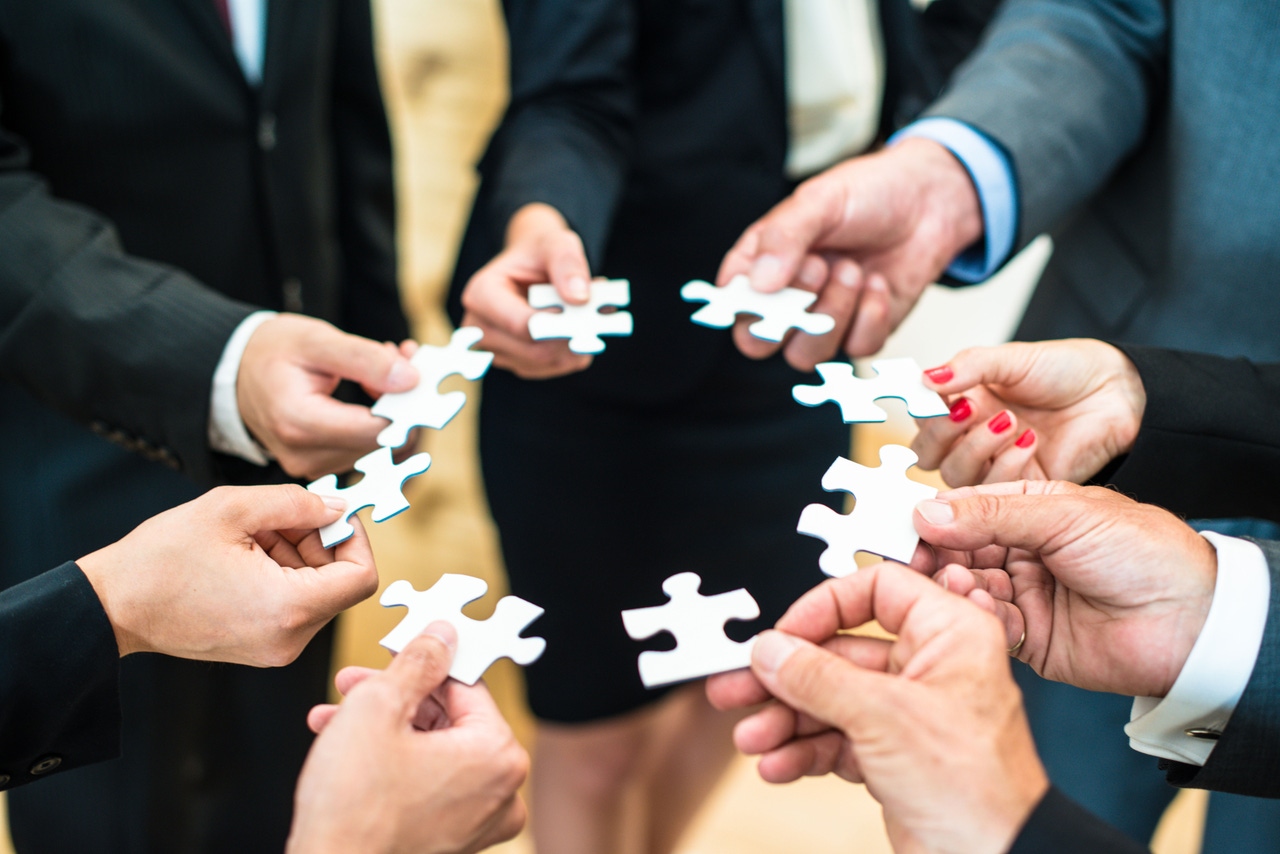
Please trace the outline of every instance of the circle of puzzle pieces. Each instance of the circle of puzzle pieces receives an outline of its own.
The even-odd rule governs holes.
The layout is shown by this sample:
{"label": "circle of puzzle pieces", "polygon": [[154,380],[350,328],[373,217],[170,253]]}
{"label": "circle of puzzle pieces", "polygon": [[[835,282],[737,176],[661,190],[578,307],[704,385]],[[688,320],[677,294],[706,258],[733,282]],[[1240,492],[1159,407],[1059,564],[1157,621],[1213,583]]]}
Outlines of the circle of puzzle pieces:
{"label": "circle of puzzle pieces", "polygon": [[820,363],[815,368],[824,381],[821,385],[795,385],[792,390],[793,398],[804,406],[815,407],[834,401],[839,407],[845,423],[885,422],[888,413],[874,402],[885,397],[903,399],[912,418],[931,418],[948,414],[949,408],[940,395],[925,386],[922,381],[923,371],[912,357],[875,360],[871,365],[876,374],[874,378],[857,378],[851,364],[843,362]]}
{"label": "circle of puzzle pieces", "polygon": [[662,586],[670,601],[665,605],[621,611],[625,629],[633,640],[643,640],[663,631],[671,633],[677,641],[676,649],[666,651],[645,651],[640,653],[638,663],[640,678],[645,686],[651,688],[748,667],[755,638],[742,642],[732,641],[724,634],[724,624],[730,620],[748,620],[760,617],[759,605],[746,589],[740,589],[711,596],[703,596],[699,591],[702,579],[696,573],[686,572],[668,577]]}
{"label": "circle of puzzle pieces", "polygon": [[620,308],[630,304],[629,280],[591,281],[589,301],[582,305],[571,305],[564,302],[552,284],[533,285],[528,289],[528,301],[531,307],[537,309],[560,309],[536,312],[527,323],[532,340],[569,339],[568,346],[572,352],[589,355],[598,354],[606,348],[600,335],[629,336],[633,330],[633,317],[626,311],[601,312],[602,307]]}
{"label": "circle of puzzle pieces", "polygon": [[349,487],[339,488],[336,474],[328,474],[308,485],[306,489],[318,495],[340,497],[348,503],[339,520],[319,528],[323,547],[330,548],[346,540],[355,533],[348,517],[367,507],[373,507],[372,521],[382,522],[408,509],[410,505],[402,491],[404,483],[409,479],[426,471],[431,466],[431,456],[426,453],[419,453],[398,464],[394,461],[392,448],[381,447],[356,461],[354,468],[364,475],[360,481]]}
{"label": "circle of puzzle pieces", "polygon": [[504,657],[526,666],[537,660],[545,651],[546,641],[540,637],[521,637],[521,632],[544,613],[544,609],[516,596],[505,596],[498,601],[491,617],[485,620],[476,620],[461,613],[464,606],[486,595],[489,586],[484,580],[460,574],[444,574],[433,586],[424,591],[418,591],[406,580],[397,580],[387,587],[380,598],[382,607],[404,606],[410,610],[399,624],[379,642],[383,646],[396,654],[433,622],[440,620],[450,623],[457,631],[457,645],[449,676],[468,685],[474,685],[494,661]]}
{"label": "circle of puzzle pieces", "polygon": [[864,551],[908,564],[914,554],[919,538],[912,521],[914,508],[919,502],[936,496],[937,489],[908,479],[905,472],[919,461],[917,455],[907,447],[891,444],[880,447],[880,467],[867,467],[838,456],[823,476],[822,486],[827,492],[844,491],[854,495],[856,502],[851,514],[841,514],[824,504],[811,504],[804,508],[797,527],[797,532],[826,541],[828,546],[819,559],[820,570],[831,577],[842,577],[857,571],[855,552]]}
{"label": "circle of puzzle pieces", "polygon": [[822,335],[835,329],[835,319],[829,315],[806,311],[817,299],[816,293],[789,287],[770,293],[759,292],[752,288],[748,276],[740,274],[734,277],[722,288],[705,281],[695,280],[683,285],[681,295],[686,302],[707,302],[690,317],[694,323],[715,328],[727,328],[733,325],[738,314],[751,314],[762,318],[747,327],[752,335],[763,340],[781,342],[790,328],[797,328],[811,335]]}
{"label": "circle of puzzle pieces", "polygon": [[456,374],[473,381],[482,378],[493,362],[494,354],[469,349],[481,340],[483,333],[478,327],[461,327],[454,331],[447,346],[421,345],[410,360],[420,376],[418,385],[405,392],[384,394],[372,407],[372,413],[393,422],[380,432],[377,438],[379,445],[396,448],[405,444],[412,430],[418,427],[441,429],[462,409],[466,401],[466,394],[460,390],[441,394],[437,387],[445,378]]}

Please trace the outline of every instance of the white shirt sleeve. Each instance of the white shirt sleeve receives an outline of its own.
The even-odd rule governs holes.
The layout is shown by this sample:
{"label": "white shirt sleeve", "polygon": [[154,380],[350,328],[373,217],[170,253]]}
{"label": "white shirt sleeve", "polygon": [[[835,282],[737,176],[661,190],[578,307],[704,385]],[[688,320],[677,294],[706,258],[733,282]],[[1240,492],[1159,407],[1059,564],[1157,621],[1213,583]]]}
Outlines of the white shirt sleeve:
{"label": "white shirt sleeve", "polygon": [[208,429],[209,442],[213,450],[242,458],[263,467],[269,463],[270,456],[252,437],[244,424],[239,410],[236,389],[239,367],[249,339],[262,323],[277,315],[272,311],[258,311],[247,316],[237,327],[229,338],[214,373]]}
{"label": "white shirt sleeve", "polygon": [[1124,728],[1133,749],[1161,758],[1201,766],[1208,760],[1218,736],[1226,727],[1250,679],[1263,638],[1270,602],[1270,573],[1265,557],[1256,544],[1206,531],[1202,535],[1216,548],[1218,564],[1214,595],[1205,624],[1170,692],[1162,699],[1139,697],[1134,700],[1130,723]]}

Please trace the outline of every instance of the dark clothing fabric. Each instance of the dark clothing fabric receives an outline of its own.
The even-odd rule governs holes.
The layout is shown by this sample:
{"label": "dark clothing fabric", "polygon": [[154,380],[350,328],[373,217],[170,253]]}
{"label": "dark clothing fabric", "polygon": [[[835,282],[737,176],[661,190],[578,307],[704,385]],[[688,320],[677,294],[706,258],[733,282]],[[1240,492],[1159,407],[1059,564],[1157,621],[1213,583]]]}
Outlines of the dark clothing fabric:
{"label": "dark clothing fabric", "polygon": [[1054,787],[1050,787],[1021,830],[1007,854],[1125,854],[1145,854],[1148,849],[1099,819]]}

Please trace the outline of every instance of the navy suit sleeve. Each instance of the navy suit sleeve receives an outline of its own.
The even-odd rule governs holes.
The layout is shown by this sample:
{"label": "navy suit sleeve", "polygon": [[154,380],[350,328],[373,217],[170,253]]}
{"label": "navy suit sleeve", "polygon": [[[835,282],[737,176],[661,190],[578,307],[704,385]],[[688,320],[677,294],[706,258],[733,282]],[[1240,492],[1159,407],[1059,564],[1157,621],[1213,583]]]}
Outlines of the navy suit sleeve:
{"label": "navy suit sleeve", "polygon": [[1018,247],[1050,228],[1102,186],[1114,170],[1142,140],[1166,72],[1168,24],[1165,0],[1009,0],[993,22],[980,49],[958,69],[949,89],[926,114],[954,118],[983,131],[1011,156],[1019,190]]}
{"label": "navy suit sleeve", "polygon": [[1145,502],[1158,504],[1189,518],[1255,517],[1280,521],[1280,496],[1275,487],[1280,477],[1280,364],[1254,364],[1249,360],[1118,344],[1138,369],[1146,391],[1147,403],[1139,433],[1131,452],[1108,467],[1097,479]]}
{"label": "navy suit sleeve", "polygon": [[1280,765],[1280,542],[1258,541],[1268,561],[1271,574],[1270,606],[1261,647],[1247,686],[1228,724],[1203,767],[1162,761],[1169,782],[1177,786],[1208,789],[1259,797],[1280,798],[1280,778],[1275,771]]}
{"label": "navy suit sleeve", "polygon": [[119,756],[120,749],[119,658],[113,630],[91,585],[76,564],[70,562],[0,593],[0,789],[21,785],[54,773]]}
{"label": "navy suit sleeve", "polygon": [[1149,854],[1147,847],[1135,841],[1088,811],[1052,786],[1032,813],[1007,854],[1044,854],[1049,851],[1058,854]]}
{"label": "navy suit sleeve", "polygon": [[550,3],[531,0],[508,0],[504,4],[510,37],[511,102],[481,167],[489,192],[489,213],[496,228],[503,231],[511,216],[524,205],[542,201],[558,210],[582,238],[591,264],[599,265],[627,172],[631,133],[637,107],[632,77],[636,25],[633,4],[616,0],[576,0],[572,3]]}

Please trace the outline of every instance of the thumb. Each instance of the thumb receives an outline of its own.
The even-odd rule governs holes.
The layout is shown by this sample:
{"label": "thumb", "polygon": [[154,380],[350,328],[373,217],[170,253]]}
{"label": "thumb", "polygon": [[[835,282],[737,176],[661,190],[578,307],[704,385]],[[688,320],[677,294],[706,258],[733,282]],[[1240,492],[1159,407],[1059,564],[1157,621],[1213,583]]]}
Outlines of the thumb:
{"label": "thumb", "polygon": [[447,679],[457,645],[457,633],[453,626],[443,621],[435,621],[399,652],[384,672],[369,679],[389,683],[398,689],[401,701],[400,716],[407,720],[412,720],[423,700],[439,688]]}
{"label": "thumb", "polygon": [[757,638],[752,653],[752,671],[770,693],[789,707],[850,734],[866,711],[867,700],[886,690],[892,690],[890,683],[895,678],[860,668],[854,663],[808,641],[776,630],[762,632]]}
{"label": "thumb", "polygon": [[1058,482],[1035,482],[1021,481],[959,490],[946,496],[920,502],[915,509],[913,521],[923,540],[934,546],[960,551],[973,551],[992,545],[1026,550],[1039,553],[1051,546],[1059,548],[1073,538],[1073,530],[1108,522],[1115,514],[1113,503],[1088,496],[1084,487]]}
{"label": "thumb", "polygon": [[941,394],[957,393],[981,385],[1011,386],[1025,380],[1033,364],[1036,350],[1033,346],[1017,342],[1000,346],[968,348],[960,352],[944,365],[928,369],[924,373],[928,384]]}
{"label": "thumb", "polygon": [[802,187],[768,213],[755,225],[756,251],[748,274],[753,289],[763,292],[773,292],[787,286],[796,278],[805,259],[824,236],[840,221],[840,201],[825,182]]}
{"label": "thumb", "polygon": [[551,282],[563,300],[571,304],[584,304],[589,300],[591,274],[582,241],[576,232],[566,229],[556,233],[547,243],[545,263]]}
{"label": "thumb", "polygon": [[374,395],[407,391],[415,387],[419,379],[417,370],[398,350],[368,339],[345,333],[328,324],[317,321],[299,344],[300,356],[309,369],[358,383]]}
{"label": "thumb", "polygon": [[243,487],[221,487],[209,493],[210,498],[222,504],[219,512],[225,522],[239,534],[256,534],[269,531],[304,530],[315,529],[335,521],[346,507],[346,500],[332,496],[322,497],[296,484],[281,484]]}

